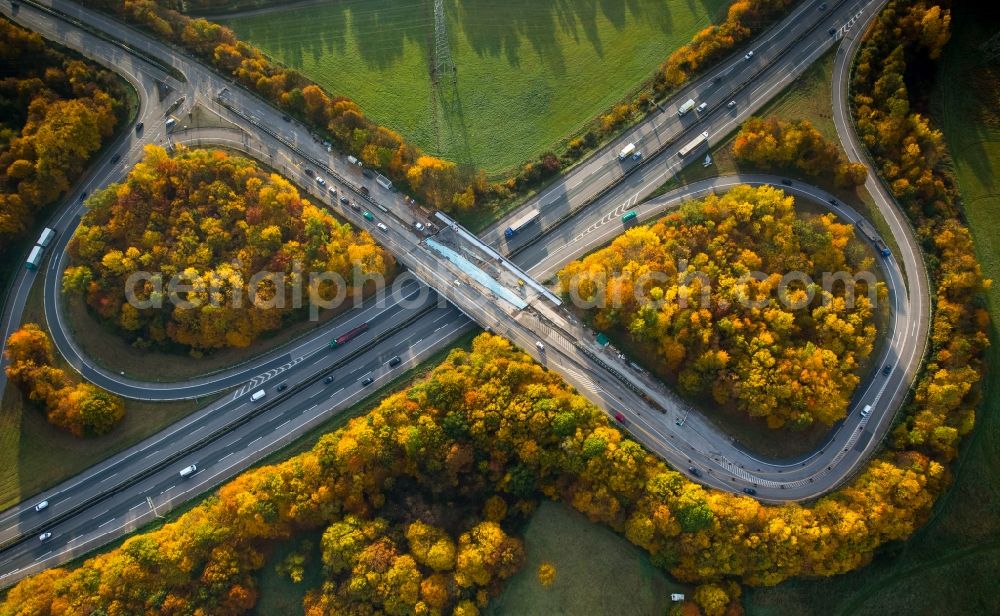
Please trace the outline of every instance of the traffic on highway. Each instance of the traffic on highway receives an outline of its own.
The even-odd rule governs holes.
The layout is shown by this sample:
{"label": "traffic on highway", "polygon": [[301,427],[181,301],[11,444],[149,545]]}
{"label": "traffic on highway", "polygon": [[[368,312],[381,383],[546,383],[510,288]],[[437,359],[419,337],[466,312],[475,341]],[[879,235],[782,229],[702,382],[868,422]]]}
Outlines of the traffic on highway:
{"label": "traffic on highway", "polygon": [[[62,0],[53,0],[48,11],[27,3],[1,9],[14,20],[120,71],[140,93],[139,130],[127,132],[68,198],[26,260],[2,314],[4,339],[19,325],[31,284],[43,284],[45,311],[56,348],[86,379],[121,396],[147,400],[214,399],[195,414],[32,499],[0,514],[0,581],[6,586],[31,573],[65,562],[143,525],[189,499],[211,489],[365,397],[477,325],[508,338],[608,412],[625,430],[676,468],[704,484],[774,502],[810,500],[835,488],[872,454],[885,435],[914,378],[926,345],[929,296],[924,268],[913,233],[883,186],[869,176],[870,189],[901,253],[893,254],[879,237],[870,238],[881,254],[880,273],[890,292],[889,328],[876,368],[856,394],[852,410],[817,451],[796,460],[763,460],[746,450],[666,386],[594,342],[594,334],[546,295],[544,284],[566,263],[607,243],[631,224],[648,221],[689,199],[740,184],[772,184],[860,225],[862,214],[822,190],[787,178],[758,176],[721,177],[686,185],[654,198],[649,195],[771,99],[828,50],[839,44],[835,76],[837,129],[850,155],[867,164],[856,141],[843,88],[860,32],[885,0],[803,3],[786,18],[716,68],[679,91],[643,121],[563,175],[477,237],[454,222],[426,212],[351,157],[341,156],[284,113],[220,76],[199,61],[93,10]],[[182,382],[147,382],[94,365],[77,345],[63,316],[60,274],[66,266],[65,248],[85,207],[80,196],[122,179],[149,143],[227,146],[270,165],[351,224],[370,231],[406,268],[389,290],[284,346],[217,373]],[[462,247],[456,253],[481,255],[513,280],[510,300],[446,251],[437,240]],[[189,129],[165,125],[167,115],[182,116],[198,104],[236,128]],[[167,66],[156,65],[130,49],[142,49]],[[93,34],[91,29],[112,34],[121,46]],[[166,85],[172,93],[164,99],[156,93]]]}

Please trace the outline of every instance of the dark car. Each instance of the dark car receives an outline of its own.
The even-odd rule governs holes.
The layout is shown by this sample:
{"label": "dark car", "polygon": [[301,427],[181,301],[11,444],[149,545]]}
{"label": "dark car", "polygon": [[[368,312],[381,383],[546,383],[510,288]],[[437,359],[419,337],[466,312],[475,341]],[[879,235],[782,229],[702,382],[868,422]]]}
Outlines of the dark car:
{"label": "dark car", "polygon": [[288,387],[287,382],[283,382],[276,386],[276,391],[280,392],[285,391]]}
{"label": "dark car", "polygon": [[702,475],[701,474],[700,470],[695,467],[689,467],[688,470],[692,475],[696,477],[700,477]]}
{"label": "dark car", "polygon": [[349,205],[350,204],[350,200],[346,197],[341,196],[339,200],[341,204],[345,205]]}
{"label": "dark car", "polygon": [[887,376],[892,373],[892,369],[891,365],[885,365],[882,370],[882,373]]}
{"label": "dark car", "polygon": [[325,377],[323,381],[324,384],[328,384],[332,383],[334,379],[334,375],[330,374]]}
{"label": "dark car", "polygon": [[290,116],[286,115],[283,115],[282,118],[285,122],[291,122],[291,120]]}
{"label": "dark car", "polygon": [[313,170],[306,168],[305,170],[304,168],[304,172],[308,177],[312,177],[315,175]]}
{"label": "dark car", "polygon": [[361,382],[362,386],[366,386],[370,385],[374,381],[373,377],[369,376],[366,376]]}
{"label": "dark car", "polygon": [[838,205],[838,201],[835,199],[832,198],[828,201],[831,205],[836,206]]}
{"label": "dark car", "polygon": [[781,182],[783,185],[788,186],[793,186],[793,182],[791,180],[787,179],[782,179]]}
{"label": "dark car", "polygon": [[364,177],[369,178],[369,179],[374,178],[374,174],[371,170],[367,169],[364,169],[362,173]]}
{"label": "dark car", "polygon": [[144,123],[142,122],[138,122],[135,127],[135,130],[137,134],[138,134],[142,132],[144,127]]}
{"label": "dark car", "polygon": [[743,492],[749,495],[755,495],[756,493],[756,489],[747,487],[742,489]]}
{"label": "dark car", "polygon": [[359,186],[359,191],[363,194],[367,196],[370,195],[370,191],[368,187],[366,186],[361,186],[360,188]]}
{"label": "dark car", "polygon": [[833,36],[837,34],[837,29],[835,28],[830,28],[828,31],[829,35]]}
{"label": "dark car", "polygon": [[355,203],[351,203],[350,206],[352,210],[360,212],[362,210],[361,206]]}
{"label": "dark car", "polygon": [[81,202],[85,200],[86,199],[88,195],[87,191],[83,191],[80,195],[79,199]]}
{"label": "dark car", "polygon": [[400,364],[402,359],[398,356],[394,356],[389,360],[388,364],[390,367],[394,367]]}
{"label": "dark car", "polygon": [[115,154],[110,160],[111,163],[114,164],[118,163],[121,159],[121,155],[119,154]]}

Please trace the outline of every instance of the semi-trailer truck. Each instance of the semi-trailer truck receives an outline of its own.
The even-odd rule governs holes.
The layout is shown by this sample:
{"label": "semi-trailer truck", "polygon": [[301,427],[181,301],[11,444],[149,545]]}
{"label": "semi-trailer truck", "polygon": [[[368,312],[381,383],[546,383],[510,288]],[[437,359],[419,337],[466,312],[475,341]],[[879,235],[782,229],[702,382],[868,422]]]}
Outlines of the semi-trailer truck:
{"label": "semi-trailer truck", "polygon": [[329,344],[329,349],[335,349],[345,344],[354,338],[367,331],[369,327],[368,323],[362,323],[362,324],[335,338]]}

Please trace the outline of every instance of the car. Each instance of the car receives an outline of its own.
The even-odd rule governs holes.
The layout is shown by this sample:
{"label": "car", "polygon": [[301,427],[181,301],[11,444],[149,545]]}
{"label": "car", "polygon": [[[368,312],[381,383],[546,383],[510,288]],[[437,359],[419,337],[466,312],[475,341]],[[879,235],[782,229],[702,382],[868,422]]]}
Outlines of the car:
{"label": "car", "polygon": [[732,109],[736,107],[736,102],[734,99],[727,104],[727,108]]}
{"label": "car", "polygon": [[828,200],[828,201],[831,205],[836,206],[838,205],[838,201],[836,199],[832,198]]}
{"label": "car", "polygon": [[693,467],[688,467],[688,470],[690,474],[696,477],[700,477],[701,473],[699,469],[698,468],[691,466]]}
{"label": "car", "polygon": [[320,176],[316,175],[316,181],[319,185],[324,186],[326,183],[325,179]]}
{"label": "car", "polygon": [[366,168],[362,171],[362,175],[367,178],[371,179],[374,178],[374,173],[370,170]]}
{"label": "car", "polygon": [[544,352],[545,350],[545,345],[540,341],[536,341],[536,347],[537,347],[539,351]]}
{"label": "car", "polygon": [[197,472],[198,468],[196,464],[192,464],[182,469],[179,473],[180,478],[186,478],[192,475]]}
{"label": "car", "polygon": [[614,415],[615,420],[624,425],[627,424],[627,420],[623,413],[616,411]]}
{"label": "car", "polygon": [[780,183],[786,186],[793,186],[793,182],[789,179],[782,179]]}
{"label": "car", "polygon": [[369,211],[365,210],[362,215],[364,219],[370,222],[374,220],[374,216]]}
{"label": "car", "polygon": [[400,364],[402,359],[398,356],[394,356],[389,360],[388,364],[390,367],[394,367]]}
{"label": "car", "polygon": [[866,405],[862,410],[859,415],[863,418],[866,418],[871,414],[872,410],[872,406],[870,405]]}
{"label": "car", "polygon": [[43,532],[43,533],[39,535],[39,540],[43,542],[51,538],[52,534],[51,532]]}
{"label": "car", "polygon": [[344,205],[348,205],[350,204],[350,200],[346,197],[342,196],[341,198],[340,196],[340,203]]}
{"label": "car", "polygon": [[115,164],[118,163],[121,159],[121,154],[115,154],[110,160],[111,164]]}
{"label": "car", "polygon": [[88,195],[87,191],[83,191],[80,195],[79,199],[81,202],[85,200],[86,199]]}
{"label": "car", "polygon": [[137,135],[138,134],[142,132],[144,128],[144,123],[142,122],[138,122],[135,127],[135,131]]}
{"label": "car", "polygon": [[352,210],[360,212],[362,210],[361,206],[355,203],[351,203],[350,206]]}
{"label": "car", "polygon": [[328,190],[331,195],[335,197],[337,193],[336,187],[330,186]]}
{"label": "car", "polygon": [[305,168],[304,171],[305,175],[309,176],[307,177],[312,177],[315,175],[314,171],[308,168]]}
{"label": "car", "polygon": [[283,382],[279,384],[278,384],[276,388],[276,391],[280,392],[285,391],[288,387],[288,386],[287,382]]}
{"label": "car", "polygon": [[755,495],[757,491],[753,488],[746,487],[748,488],[743,488],[742,491],[743,492],[749,495]]}
{"label": "car", "polygon": [[49,504],[47,500],[43,500],[35,505],[34,509],[37,513],[47,508]]}
{"label": "car", "polygon": [[291,122],[291,117],[287,115],[282,115],[282,120],[286,122]]}
{"label": "car", "polygon": [[366,376],[361,382],[361,386],[365,387],[373,383],[374,379],[370,376]]}
{"label": "car", "polygon": [[366,186],[360,186],[359,188],[359,192],[366,196],[370,195],[370,191],[368,187]]}
{"label": "car", "polygon": [[380,230],[384,232],[388,232],[387,226],[383,223],[379,222],[376,226]]}
{"label": "car", "polygon": [[837,29],[832,27],[828,30],[829,35],[834,36],[837,34]]}
{"label": "car", "polygon": [[892,369],[891,365],[885,365],[882,370],[883,375],[887,376],[891,374],[892,370]]}
{"label": "car", "polygon": [[718,83],[721,82],[722,78],[722,76],[721,75],[717,75],[713,78],[712,82],[714,83]]}
{"label": "car", "polygon": [[424,227],[423,223],[419,222],[414,222],[414,226],[417,231],[423,231],[425,227]]}
{"label": "car", "polygon": [[697,107],[695,111],[700,114],[707,110],[708,104],[704,102]]}
{"label": "car", "polygon": [[323,384],[328,384],[332,383],[334,379],[334,375],[331,374],[326,376],[323,380]]}
{"label": "car", "polygon": [[745,54],[744,58],[746,61],[750,61],[753,57],[754,55],[754,51],[752,50]]}

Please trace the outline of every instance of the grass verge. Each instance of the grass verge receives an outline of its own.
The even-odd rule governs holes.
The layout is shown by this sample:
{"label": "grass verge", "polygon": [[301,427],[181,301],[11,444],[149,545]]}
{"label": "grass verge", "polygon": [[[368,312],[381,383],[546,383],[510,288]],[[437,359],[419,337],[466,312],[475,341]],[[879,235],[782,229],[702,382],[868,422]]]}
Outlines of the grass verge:
{"label": "grass verge", "polygon": [[[8,383],[0,403],[0,510],[10,507],[66,479],[159,431],[210,402],[213,398],[172,402],[125,401],[126,417],[111,433],[95,438],[79,439],[49,424],[43,410],[27,401],[17,388]],[[37,280],[30,293],[24,314],[24,322],[37,322],[47,331],[42,304],[42,284]],[[56,365],[71,374],[76,374],[57,354]]]}
{"label": "grass verge", "polygon": [[[750,590],[746,600],[747,613],[764,615],[779,614],[979,614],[1000,613],[1000,597],[994,577],[1000,566],[1000,470],[995,462],[1000,456],[1000,384],[995,375],[1000,362],[1000,288],[995,283],[986,296],[993,323],[989,356],[990,376],[984,384],[984,399],[977,416],[977,427],[963,445],[953,472],[954,484],[936,505],[931,520],[908,541],[887,546],[868,567],[840,577],[818,580],[798,580],[770,589]],[[1000,122],[996,102],[1000,86],[1000,69],[986,64],[979,46],[995,33],[999,15],[988,3],[964,3],[953,7],[953,35],[941,62],[933,98],[935,123],[942,128],[951,151],[968,221],[986,277],[1000,280],[1000,239],[995,231],[1000,225],[1000,194],[996,180],[1000,175]]]}

